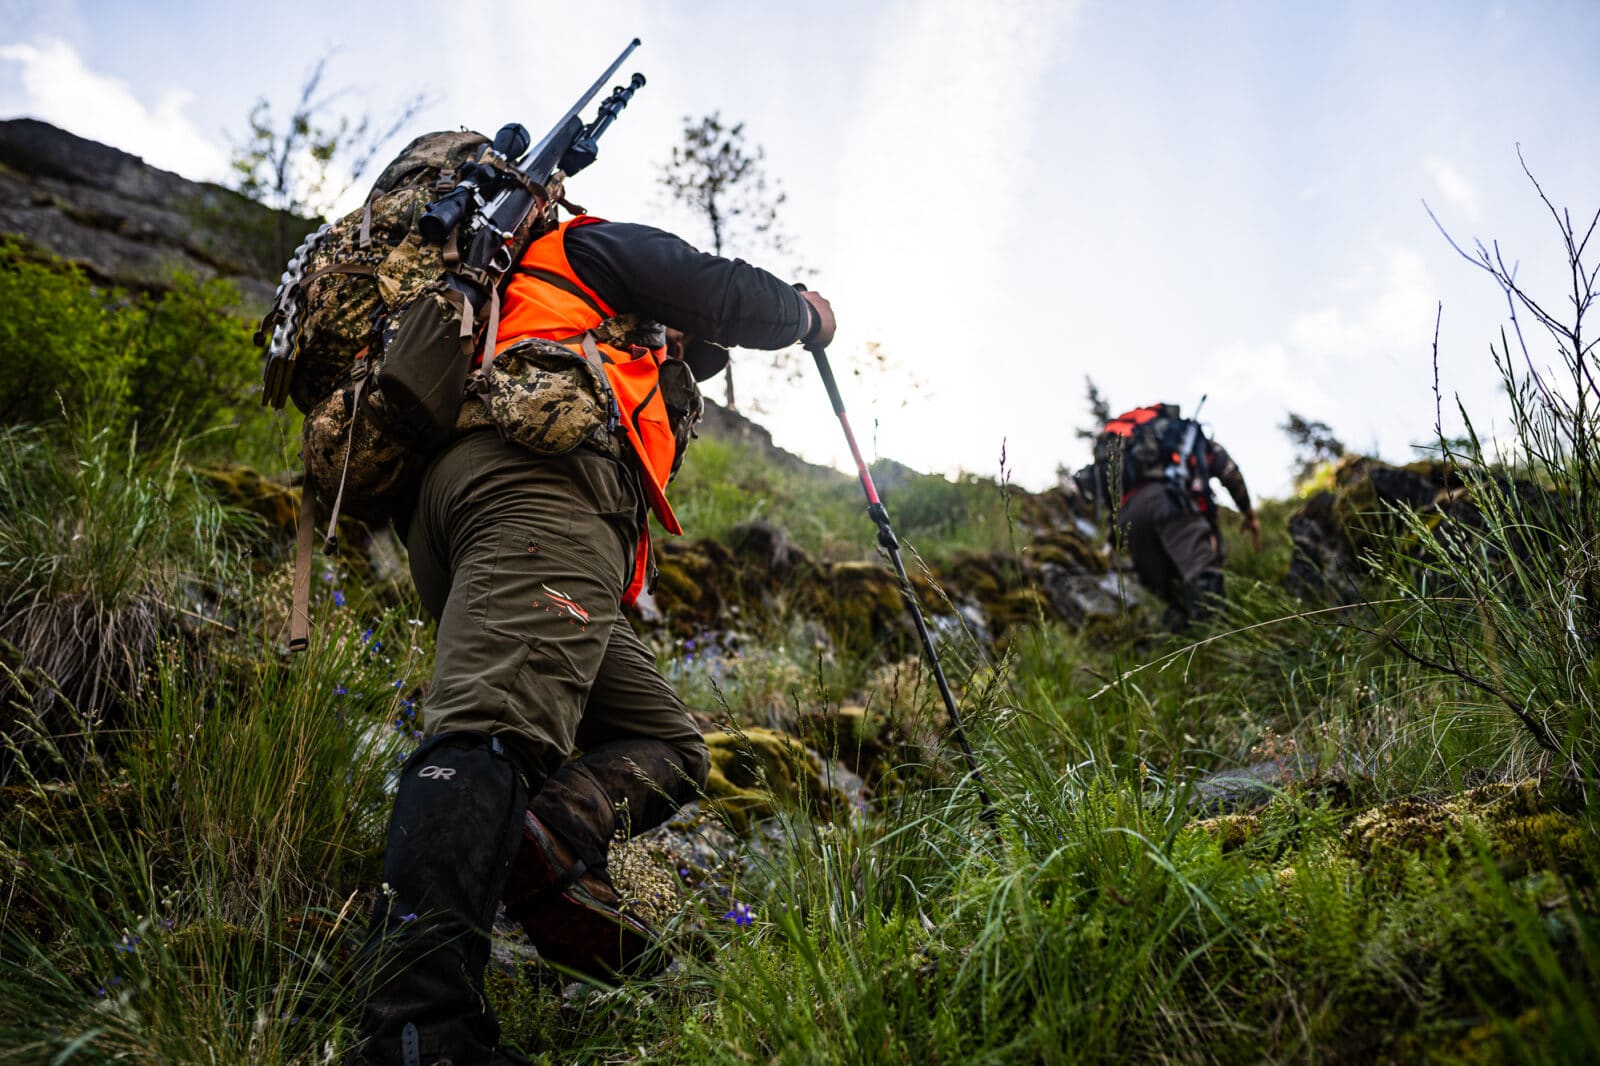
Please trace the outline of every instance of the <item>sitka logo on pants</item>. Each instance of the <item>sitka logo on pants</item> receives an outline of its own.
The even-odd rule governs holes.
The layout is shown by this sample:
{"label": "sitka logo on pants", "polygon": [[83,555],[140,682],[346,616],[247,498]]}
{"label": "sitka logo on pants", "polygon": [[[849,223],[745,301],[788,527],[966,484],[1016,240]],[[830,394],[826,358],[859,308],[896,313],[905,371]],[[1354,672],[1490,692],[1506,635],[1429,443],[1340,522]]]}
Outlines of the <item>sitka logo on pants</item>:
{"label": "sitka logo on pants", "polygon": [[586,625],[590,618],[589,613],[578,602],[546,584],[540,586],[557,609],[579,623]]}
{"label": "sitka logo on pants", "polygon": [[424,767],[418,772],[418,776],[425,779],[451,780],[456,772],[456,768],[443,767],[435,765],[429,765]]}

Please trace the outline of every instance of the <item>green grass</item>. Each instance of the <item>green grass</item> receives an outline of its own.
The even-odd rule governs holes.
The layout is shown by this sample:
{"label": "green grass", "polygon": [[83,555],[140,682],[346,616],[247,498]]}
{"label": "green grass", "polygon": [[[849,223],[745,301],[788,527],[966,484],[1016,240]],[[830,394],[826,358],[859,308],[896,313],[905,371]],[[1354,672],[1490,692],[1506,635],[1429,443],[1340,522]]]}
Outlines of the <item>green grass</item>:
{"label": "green grass", "polygon": [[[749,443],[706,436],[694,442],[682,469],[668,493],[687,536],[723,539],[740,523],[761,520],[782,528],[798,546],[820,559],[832,561],[875,558],[876,527],[867,514],[864,492],[856,476],[799,470],[773,462]],[[961,551],[1013,551],[1018,535],[1007,517],[1007,502],[997,482],[967,474],[952,482],[938,475],[905,475],[896,469],[894,480],[878,486],[896,534],[931,560],[942,561]]]}
{"label": "green grass", "polygon": [[[679,967],[658,979],[567,993],[500,972],[491,986],[509,1037],[541,1062],[823,1063],[1210,1062],[1588,1062],[1600,1051],[1600,839],[1593,807],[1599,667],[1596,422],[1576,326],[1567,335],[1572,385],[1546,389],[1506,369],[1517,440],[1457,444],[1462,521],[1430,511],[1376,515],[1364,601],[1339,607],[1298,601],[1282,591],[1290,505],[1265,502],[1259,552],[1230,530],[1229,608],[1207,626],[1163,635],[1132,616],[1074,630],[1038,619],[990,650],[955,632],[939,644],[998,819],[989,825],[924,669],[866,646],[832,645],[803,618],[661,648],[663,670],[693,706],[743,727],[807,724],[839,705],[864,705],[860,738],[813,733],[828,755],[859,739],[885,753],[868,816],[820,823],[802,794],[678,918]],[[0,433],[0,658],[5,770],[0,799],[0,1063],[323,1063],[345,1052],[364,977],[352,960],[377,878],[388,778],[424,711],[431,642],[407,587],[356,588],[357,563],[319,565],[313,650],[291,659],[279,649],[288,598],[285,562],[260,548],[260,528],[212,499],[184,471],[219,443],[252,439],[269,469],[285,457],[289,423],[252,423],[223,403],[188,435],[138,432],[104,405],[132,385],[109,377],[62,421]],[[774,465],[739,443],[700,440],[673,495],[690,533],[717,536],[752,518],[771,521],[824,560],[872,559],[874,538],[857,483]],[[894,525],[932,570],[964,550],[1016,556],[1027,544],[1002,485],[968,477],[954,482],[882,470]],[[1300,779],[1263,786],[1250,812],[1221,815],[1194,802],[1207,776],[1271,761],[1298,763]],[[18,267],[0,282],[34,287],[93,336],[121,312],[59,271]],[[203,327],[204,293],[140,313],[155,332],[122,355],[153,360],[167,336],[228,347]]]}

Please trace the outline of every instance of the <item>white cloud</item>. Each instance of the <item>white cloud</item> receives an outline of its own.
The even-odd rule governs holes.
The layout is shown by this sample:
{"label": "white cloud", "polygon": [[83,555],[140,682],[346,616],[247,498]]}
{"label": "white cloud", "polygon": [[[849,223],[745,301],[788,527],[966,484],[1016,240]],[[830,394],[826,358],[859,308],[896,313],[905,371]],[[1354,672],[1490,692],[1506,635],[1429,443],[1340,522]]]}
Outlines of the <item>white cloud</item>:
{"label": "white cloud", "polygon": [[880,341],[891,356],[924,365],[956,336],[991,330],[1006,286],[1003,250],[1013,238],[1039,96],[1053,48],[1076,7],[1033,0],[973,5],[965,0],[902,2],[883,12],[859,96],[861,109],[843,137],[837,164],[838,200],[855,208],[838,214],[834,260],[827,273],[828,288],[872,294],[871,306],[853,309],[845,342]]}
{"label": "white cloud", "polygon": [[1419,337],[1426,336],[1433,317],[1436,286],[1429,278],[1422,255],[1408,248],[1391,248],[1383,253],[1381,281],[1379,290],[1361,303],[1360,298],[1302,313],[1292,320],[1288,328],[1289,343],[1298,355],[1340,364],[1392,358],[1401,353],[1414,351]]}
{"label": "white cloud", "polygon": [[1411,248],[1393,247],[1379,251],[1374,269],[1346,284],[1335,284],[1339,300],[1292,316],[1283,331],[1283,341],[1237,340],[1218,346],[1203,358],[1188,383],[1187,395],[1209,394],[1205,417],[1244,469],[1253,489],[1273,497],[1288,490],[1286,448],[1278,424],[1287,410],[1327,421],[1353,448],[1376,448],[1390,457],[1406,458],[1406,443],[1419,432],[1418,402],[1427,394],[1428,355],[1437,290],[1421,254]]}
{"label": "white cloud", "polygon": [[228,172],[227,153],[217,140],[202,134],[185,112],[195,98],[185,90],[166,90],[149,106],[124,82],[89,70],[73,47],[60,39],[42,38],[34,42],[0,46],[0,62],[16,65],[20,74],[21,93],[0,99],[0,113],[8,117],[31,116],[141,156],[150,164],[199,180],[222,180]]}
{"label": "white cloud", "polygon": [[1476,221],[1479,217],[1480,196],[1477,187],[1449,161],[1439,157],[1430,157],[1424,161],[1424,166],[1445,201],[1463,212],[1469,220]]}

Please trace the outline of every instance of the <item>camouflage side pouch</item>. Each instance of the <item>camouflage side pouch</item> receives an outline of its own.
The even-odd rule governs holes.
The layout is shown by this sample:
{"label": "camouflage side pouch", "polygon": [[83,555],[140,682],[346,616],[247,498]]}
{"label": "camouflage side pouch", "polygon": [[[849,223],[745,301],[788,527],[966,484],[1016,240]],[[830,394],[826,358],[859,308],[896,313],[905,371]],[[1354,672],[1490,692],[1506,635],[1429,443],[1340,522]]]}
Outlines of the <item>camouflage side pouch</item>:
{"label": "camouflage side pouch", "polygon": [[669,478],[675,477],[682,464],[690,441],[697,436],[695,428],[704,416],[704,401],[689,365],[682,360],[668,359],[661,364],[659,371],[659,385],[676,446]]}
{"label": "camouflage side pouch", "polygon": [[475,374],[471,389],[505,439],[540,455],[564,455],[607,426],[610,419],[610,389],[578,352],[552,341],[530,338],[515,343],[497,355],[491,366]]}
{"label": "camouflage side pouch", "polygon": [[368,522],[383,522],[408,507],[427,464],[426,454],[409,447],[386,429],[376,394],[361,386],[366,370],[362,359],[348,381],[337,387],[306,415],[302,436],[302,455],[306,485],[318,499],[332,502],[330,533],[341,511]]}
{"label": "camouflage side pouch", "polygon": [[390,431],[429,451],[445,441],[453,430],[465,391],[472,340],[472,318],[463,294],[440,283],[402,306],[384,325],[374,387],[380,396]]}

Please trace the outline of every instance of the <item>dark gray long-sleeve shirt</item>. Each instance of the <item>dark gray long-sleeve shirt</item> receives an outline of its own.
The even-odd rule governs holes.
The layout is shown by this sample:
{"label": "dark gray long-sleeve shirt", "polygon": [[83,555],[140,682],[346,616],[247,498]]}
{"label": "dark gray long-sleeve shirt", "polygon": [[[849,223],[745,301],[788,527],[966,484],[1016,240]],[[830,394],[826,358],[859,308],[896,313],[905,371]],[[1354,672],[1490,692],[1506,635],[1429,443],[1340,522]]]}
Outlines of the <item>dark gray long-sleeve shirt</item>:
{"label": "dark gray long-sleeve shirt", "polygon": [[1246,516],[1253,513],[1250,495],[1238,466],[1226,450],[1214,440],[1209,445],[1209,468],[1206,472],[1208,477],[1218,479],[1230,495],[1239,511]]}
{"label": "dark gray long-sleeve shirt", "polygon": [[770,350],[784,348],[804,338],[815,322],[809,303],[793,287],[771,273],[738,259],[727,259],[701,252],[671,233],[646,225],[616,222],[597,222],[568,228],[565,235],[567,258],[580,279],[617,312],[636,312],[695,337],[727,346]]}

